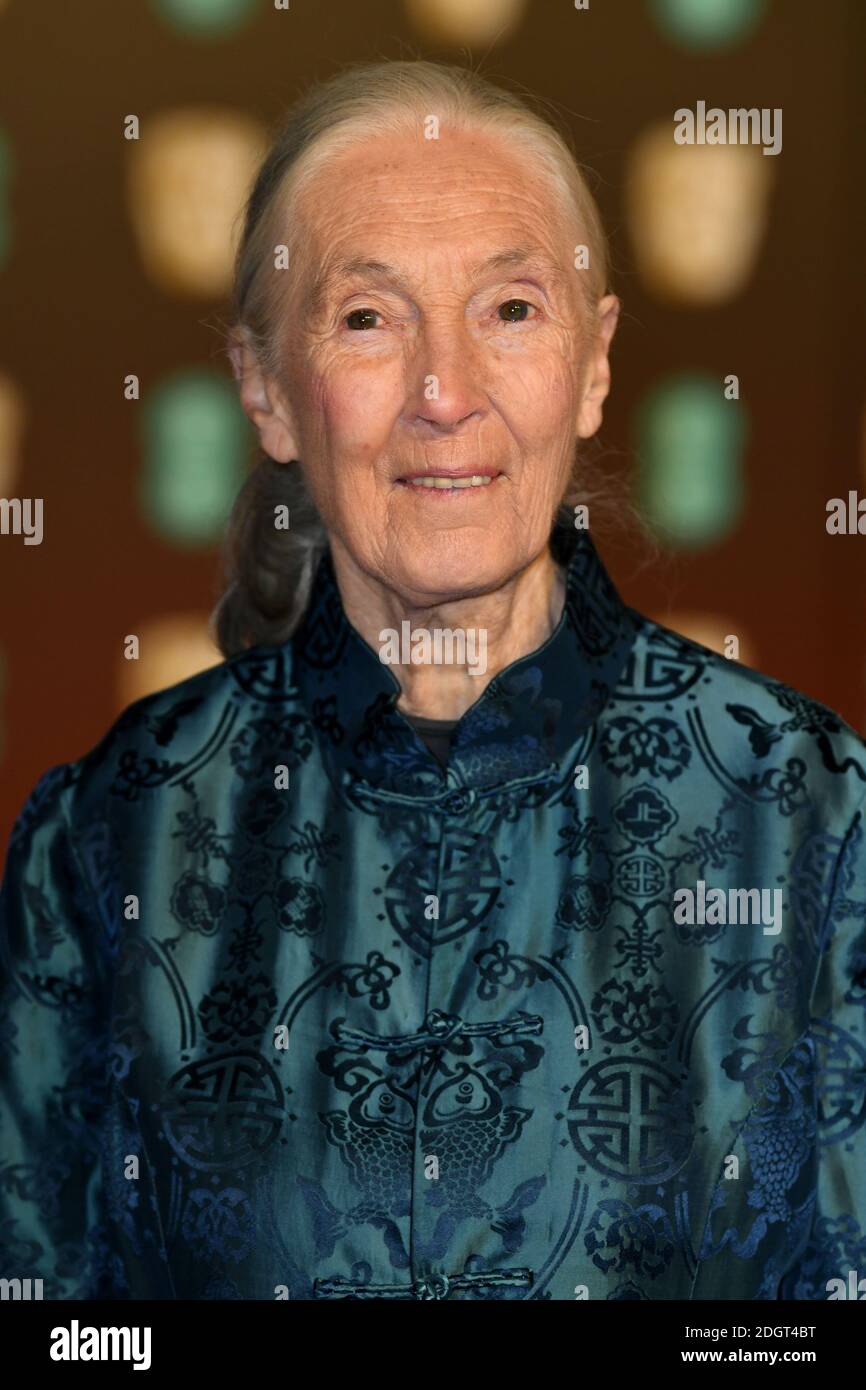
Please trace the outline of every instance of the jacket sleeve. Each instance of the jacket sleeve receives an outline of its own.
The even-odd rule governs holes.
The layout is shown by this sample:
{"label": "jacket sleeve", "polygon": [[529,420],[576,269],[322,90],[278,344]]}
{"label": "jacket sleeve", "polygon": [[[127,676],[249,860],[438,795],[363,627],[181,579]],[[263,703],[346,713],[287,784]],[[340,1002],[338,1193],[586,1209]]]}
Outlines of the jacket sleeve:
{"label": "jacket sleeve", "polygon": [[69,766],[51,768],[38,782],[13,827],[0,895],[0,1278],[41,1280],[44,1299],[102,1297],[107,1263],[100,1164],[100,1119],[105,1101],[107,1078],[108,969],[87,886],[79,867],[64,812],[65,791],[72,779]]}
{"label": "jacket sleeve", "polygon": [[866,833],[863,801],[842,841],[830,890],[812,996],[811,1023],[817,1105],[815,1118],[816,1172],[815,1204],[808,1241],[794,1268],[787,1273],[780,1289],[780,1298],[816,1300],[866,1298]]}

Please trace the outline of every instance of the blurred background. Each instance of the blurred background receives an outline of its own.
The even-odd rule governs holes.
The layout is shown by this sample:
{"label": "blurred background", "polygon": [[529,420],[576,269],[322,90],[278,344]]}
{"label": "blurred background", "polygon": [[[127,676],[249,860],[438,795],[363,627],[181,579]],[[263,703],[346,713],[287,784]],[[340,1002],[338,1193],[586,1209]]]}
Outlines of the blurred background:
{"label": "blurred background", "polygon": [[[0,499],[44,499],[42,544],[25,544],[9,507],[0,545],[0,859],[16,812],[42,771],[90,750],[128,702],[220,660],[206,627],[219,590],[219,546],[228,511],[252,457],[253,437],[239,408],[221,339],[238,213],[269,132],[304,85],[359,59],[424,57],[479,65],[488,77],[518,83],[555,106],[589,169],[613,247],[613,286],[625,306],[613,354],[614,383],[595,465],[612,471],[632,493],[660,542],[649,552],[626,526],[598,544],[626,602],[717,650],[736,636],[741,660],[826,702],[862,733],[866,723],[866,537],[827,534],[828,499],[866,496],[863,352],[864,3],[854,0],[524,0],[75,0],[63,5],[0,1]],[[697,105],[783,109],[783,147],[774,157],[753,146],[678,146],[672,139],[674,111]],[[124,660],[126,635],[139,635],[141,659]]]}

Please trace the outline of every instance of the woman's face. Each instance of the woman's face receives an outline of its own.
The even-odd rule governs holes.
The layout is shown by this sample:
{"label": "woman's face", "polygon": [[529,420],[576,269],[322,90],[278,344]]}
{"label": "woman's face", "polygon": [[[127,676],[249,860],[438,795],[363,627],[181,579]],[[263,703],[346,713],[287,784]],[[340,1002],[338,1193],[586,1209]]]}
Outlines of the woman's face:
{"label": "woman's face", "polygon": [[[595,433],[608,386],[607,349],[619,307],[612,296],[601,301],[599,324],[592,332],[574,252],[585,235],[549,178],[536,169],[531,156],[496,136],[442,130],[438,141],[405,135],[361,141],[325,160],[297,201],[302,263],[283,302],[281,343],[286,373],[270,423],[257,419],[264,448],[279,460],[299,459],[327,529],[360,569],[410,602],[421,605],[498,588],[542,552],[572,464],[576,437]],[[410,479],[454,477],[484,477],[480,485],[431,489]]]}

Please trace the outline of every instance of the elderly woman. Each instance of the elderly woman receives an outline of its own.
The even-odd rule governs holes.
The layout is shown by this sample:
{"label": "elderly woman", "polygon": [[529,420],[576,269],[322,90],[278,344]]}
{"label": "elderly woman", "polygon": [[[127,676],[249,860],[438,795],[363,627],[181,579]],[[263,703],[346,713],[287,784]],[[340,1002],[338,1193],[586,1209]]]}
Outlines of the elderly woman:
{"label": "elderly woman", "polygon": [[598,213],[564,138],[521,100],[469,72],[419,61],[355,68],[312,90],[291,112],[257,176],[239,250],[231,360],[264,455],[238,502],[230,535],[231,582],[216,616],[224,663],[130,707],[89,755],[44,774],[14,827],[2,897],[2,1275],[43,1278],[45,1297],[311,1299],[760,1299],[845,1297],[851,1270],[866,1270],[866,895],[863,846],[864,744],[832,712],[645,619],[622,604],[587,534],[575,445],[599,429],[616,316]]}

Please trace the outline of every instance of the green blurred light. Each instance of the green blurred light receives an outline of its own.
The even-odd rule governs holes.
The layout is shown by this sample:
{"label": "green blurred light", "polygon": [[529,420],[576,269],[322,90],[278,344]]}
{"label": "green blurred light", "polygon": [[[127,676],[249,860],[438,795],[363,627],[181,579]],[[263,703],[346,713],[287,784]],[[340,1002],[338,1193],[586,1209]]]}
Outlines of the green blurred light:
{"label": "green blurred light", "polygon": [[660,28],[668,38],[686,47],[709,50],[728,47],[747,39],[762,18],[767,8],[766,0],[648,0],[650,10]]}
{"label": "green blurred light", "polygon": [[11,220],[8,205],[8,187],[12,168],[11,143],[8,136],[4,130],[0,127],[0,270],[5,265],[11,245],[12,236],[11,229]]}
{"label": "green blurred light", "polygon": [[259,4],[259,0],[152,0],[155,9],[167,22],[184,31],[203,38],[214,37],[218,38],[236,31],[248,21]]}
{"label": "green blurred light", "polygon": [[221,537],[234,499],[245,478],[249,438],[247,422],[232,384],[214,372],[192,371],[178,375],[161,384],[145,402],[142,413],[142,441],[144,461],[140,484],[140,504],[151,526],[165,539],[182,546],[208,545]]}
{"label": "green blurred light", "polygon": [[674,546],[699,547],[720,540],[737,523],[743,500],[741,461],[746,435],[746,419],[740,402],[724,397],[722,380],[696,374],[684,374],[667,380],[647,393],[637,412],[640,504],[645,516],[663,540]]}

